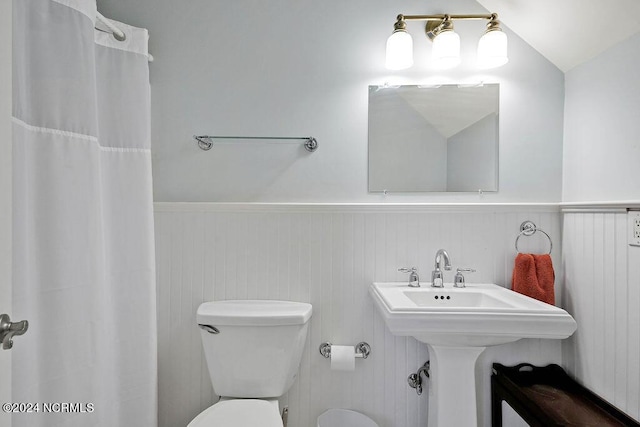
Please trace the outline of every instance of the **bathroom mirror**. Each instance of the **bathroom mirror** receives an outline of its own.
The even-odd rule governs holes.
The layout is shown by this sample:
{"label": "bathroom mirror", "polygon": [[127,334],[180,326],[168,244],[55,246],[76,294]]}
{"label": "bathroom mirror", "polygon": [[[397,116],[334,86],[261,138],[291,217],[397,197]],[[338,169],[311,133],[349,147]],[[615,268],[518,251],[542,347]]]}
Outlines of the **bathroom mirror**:
{"label": "bathroom mirror", "polygon": [[369,86],[369,128],[368,145],[369,167],[368,183],[370,192],[459,192],[498,191],[499,84],[476,85],[400,86]]}

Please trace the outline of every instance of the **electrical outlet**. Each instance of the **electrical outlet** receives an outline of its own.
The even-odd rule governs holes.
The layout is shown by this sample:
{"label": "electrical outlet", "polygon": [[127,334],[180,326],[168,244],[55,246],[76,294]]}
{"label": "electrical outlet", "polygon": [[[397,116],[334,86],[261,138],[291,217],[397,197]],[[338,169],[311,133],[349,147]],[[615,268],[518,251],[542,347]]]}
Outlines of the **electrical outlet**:
{"label": "electrical outlet", "polygon": [[636,211],[628,210],[628,244],[632,246],[640,246],[640,211]]}

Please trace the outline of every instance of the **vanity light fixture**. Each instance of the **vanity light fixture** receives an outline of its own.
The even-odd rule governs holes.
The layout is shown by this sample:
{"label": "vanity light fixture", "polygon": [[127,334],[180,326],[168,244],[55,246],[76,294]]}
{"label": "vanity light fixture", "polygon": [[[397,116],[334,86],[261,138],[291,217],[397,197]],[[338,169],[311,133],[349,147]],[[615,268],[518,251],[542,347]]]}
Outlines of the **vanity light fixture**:
{"label": "vanity light fixture", "polygon": [[426,21],[426,35],[433,42],[432,59],[435,66],[441,69],[453,68],[460,63],[460,39],[453,26],[453,20],[488,20],[487,29],[479,41],[477,55],[477,67],[486,69],[498,67],[508,62],[506,34],[501,30],[497,14],[464,15],[451,15],[447,14],[433,15],[398,15],[392,35],[388,38],[386,48],[386,68],[393,70],[401,70],[413,66],[413,44],[411,36],[406,30],[406,21],[413,20]]}

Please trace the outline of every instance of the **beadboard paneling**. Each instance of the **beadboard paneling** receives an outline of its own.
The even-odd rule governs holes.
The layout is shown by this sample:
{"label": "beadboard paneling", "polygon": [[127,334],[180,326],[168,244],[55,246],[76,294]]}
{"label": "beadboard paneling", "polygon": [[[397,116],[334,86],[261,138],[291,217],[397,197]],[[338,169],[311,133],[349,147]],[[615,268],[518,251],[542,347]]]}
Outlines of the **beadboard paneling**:
{"label": "beadboard paneling", "polygon": [[634,418],[640,421],[640,248],[627,246],[627,212],[597,212],[579,213],[564,213],[563,259],[565,264],[564,297],[567,307],[578,323],[576,334],[564,342],[563,357],[570,372],[580,382]]}
{"label": "beadboard paneling", "polygon": [[[428,393],[419,396],[407,386],[406,378],[428,359],[427,347],[413,339],[392,336],[370,300],[367,287],[374,281],[401,281],[407,278],[396,270],[401,266],[418,266],[423,281],[429,280],[435,253],[440,247],[448,250],[454,267],[475,267],[478,271],[468,276],[469,281],[498,283],[509,287],[515,253],[514,240],[521,222],[529,218],[554,238],[554,255],[560,254],[560,215],[556,208],[526,210],[521,207],[473,208],[399,208],[342,206],[255,208],[194,204],[181,204],[175,210],[165,204],[155,214],[157,255],[159,343],[159,426],[183,426],[215,400],[204,359],[194,313],[202,301],[232,299],[279,299],[311,302],[314,311],[298,378],[280,405],[289,405],[289,427],[313,427],[317,416],[328,408],[350,408],[367,414],[383,427],[415,427],[427,424]],[[495,361],[511,364],[526,361],[534,363],[560,363],[560,342],[540,340],[523,340],[512,344],[488,349],[481,357],[477,369],[481,425],[489,426],[489,387],[490,365]],[[357,360],[355,373],[331,372],[328,361],[319,354],[318,346],[325,341],[347,345],[366,340],[372,347],[372,355],[366,360]],[[534,252],[547,251],[548,245],[543,235],[521,239],[521,250]],[[562,266],[556,258],[557,271]]]}

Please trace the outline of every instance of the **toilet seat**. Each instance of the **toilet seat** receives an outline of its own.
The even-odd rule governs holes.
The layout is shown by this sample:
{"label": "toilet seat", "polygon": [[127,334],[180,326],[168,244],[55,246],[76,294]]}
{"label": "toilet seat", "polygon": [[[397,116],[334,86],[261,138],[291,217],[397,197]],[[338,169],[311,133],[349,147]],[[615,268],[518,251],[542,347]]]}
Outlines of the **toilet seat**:
{"label": "toilet seat", "polygon": [[279,412],[277,400],[245,399],[231,399],[227,400],[222,400],[203,411],[190,422],[187,427],[283,427],[283,423]]}

